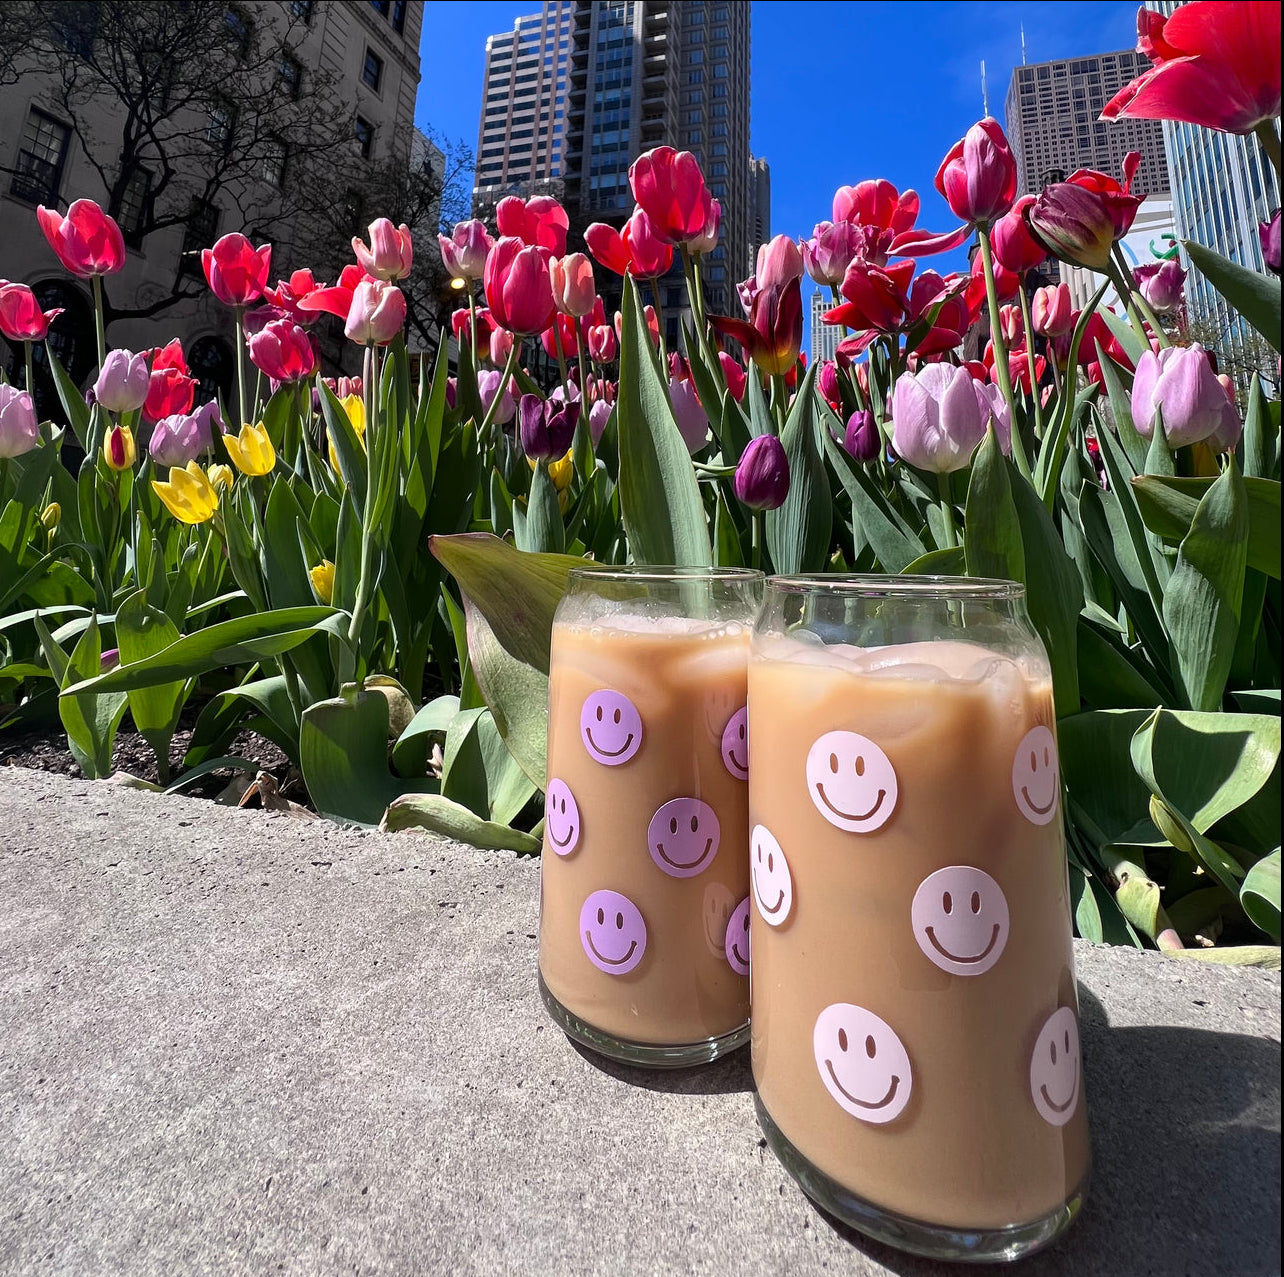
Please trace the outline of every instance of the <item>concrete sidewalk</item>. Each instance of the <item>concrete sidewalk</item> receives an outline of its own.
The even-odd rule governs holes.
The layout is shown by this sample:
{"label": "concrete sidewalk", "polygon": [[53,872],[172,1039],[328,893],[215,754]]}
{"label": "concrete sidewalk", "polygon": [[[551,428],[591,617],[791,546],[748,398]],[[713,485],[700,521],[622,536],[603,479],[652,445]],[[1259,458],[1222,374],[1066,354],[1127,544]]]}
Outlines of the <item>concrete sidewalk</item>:
{"label": "concrete sidewalk", "polygon": [[[942,1268],[863,1242],[819,1216],[763,1146],[753,1117],[747,1055],[682,1075],[650,1075],[599,1063],[578,1052],[546,1019],[535,988],[537,863],[407,835],[382,836],[4,768],[0,773],[0,1274],[466,1273],[585,1274],[932,1274]],[[1015,1270],[1024,1274],[1227,1274],[1248,1277],[1280,1273],[1280,976],[1079,945],[1087,1092],[1094,1132],[1094,1180],[1084,1217],[1055,1249]]]}

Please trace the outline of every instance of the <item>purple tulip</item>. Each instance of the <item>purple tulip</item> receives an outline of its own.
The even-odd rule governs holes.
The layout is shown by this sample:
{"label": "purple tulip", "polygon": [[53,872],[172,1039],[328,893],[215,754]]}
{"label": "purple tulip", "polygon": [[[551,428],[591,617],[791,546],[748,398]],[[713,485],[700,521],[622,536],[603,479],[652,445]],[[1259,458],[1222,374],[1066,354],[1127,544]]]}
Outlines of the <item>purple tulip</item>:
{"label": "purple tulip", "polygon": [[905,373],[896,381],[893,398],[893,448],[900,457],[920,469],[936,473],[946,473],[965,468],[984,436],[988,413],[983,412],[973,379],[967,369],[933,362],[914,374]]}
{"label": "purple tulip", "polygon": [[788,460],[779,438],[773,435],[764,435],[753,438],[744,451],[736,468],[733,485],[736,496],[745,506],[757,511],[776,509],[784,503],[789,491],[790,479]]}
{"label": "purple tulip", "polygon": [[837,407],[841,405],[841,390],[836,366],[832,359],[822,362],[818,373],[817,385],[822,398],[832,407]]}
{"label": "purple tulip", "polygon": [[1259,235],[1264,261],[1267,268],[1277,275],[1281,275],[1281,210],[1277,210],[1273,217],[1267,222],[1260,224]]}
{"label": "purple tulip", "polygon": [[134,411],[141,408],[146,399],[150,382],[150,373],[145,353],[134,354],[125,349],[115,349],[106,355],[93,388],[96,401],[109,411],[120,413]]}
{"label": "purple tulip", "polygon": [[202,422],[194,415],[172,415],[162,419],[155,424],[148,446],[151,458],[158,467],[182,468],[197,457],[202,450],[203,440]]}
{"label": "purple tulip", "polygon": [[0,459],[21,456],[38,446],[40,442],[38,423],[31,393],[0,381]]}
{"label": "purple tulip", "polygon": [[447,379],[445,398],[447,406],[452,410],[456,408],[457,394],[457,378],[451,377]]}
{"label": "purple tulip", "polygon": [[847,221],[831,222],[826,221],[815,225],[812,238],[802,243],[802,257],[805,268],[812,280],[821,285],[841,285],[848,266],[864,249],[866,241],[865,229],[856,223]]}
{"label": "purple tulip", "polygon": [[709,437],[709,421],[698,397],[694,384],[690,379],[675,376],[669,380],[669,391],[677,425],[689,452],[694,454],[704,447]]}
{"label": "purple tulip", "polygon": [[1173,311],[1180,305],[1186,273],[1177,260],[1171,259],[1160,262],[1144,265],[1133,270],[1133,278],[1145,301],[1158,313]]}
{"label": "purple tulip", "polygon": [[522,395],[519,406],[520,435],[523,449],[528,457],[537,461],[549,461],[562,457],[571,446],[580,412],[580,403],[577,399],[565,404],[558,402],[545,403],[536,395]]}
{"label": "purple tulip", "polygon": [[847,423],[844,440],[844,448],[854,459],[863,464],[871,462],[879,455],[881,448],[881,437],[875,422],[873,413],[868,410],[856,410],[850,416]]}
{"label": "purple tulip", "polygon": [[212,400],[198,407],[192,415],[197,424],[200,435],[201,444],[200,452],[214,451],[215,430],[220,436],[227,431],[217,400]]}
{"label": "purple tulip", "polygon": [[[500,371],[483,370],[477,373],[477,386],[479,398],[484,412],[489,412],[492,404],[498,392],[503,376]],[[502,395],[493,419],[497,424],[504,425],[511,421],[516,411],[515,380],[511,378],[508,386]]]}
{"label": "purple tulip", "polygon": [[457,223],[450,238],[439,234],[438,239],[443,263],[451,277],[474,280],[482,278],[487,257],[494,244],[483,222],[474,219]]}
{"label": "purple tulip", "polygon": [[1208,439],[1215,435],[1226,437],[1235,431],[1230,416],[1238,423],[1238,414],[1214,372],[1206,352],[1199,344],[1183,348],[1174,347],[1143,353],[1137,364],[1132,392],[1131,409],[1134,425],[1143,438],[1151,438],[1157,410],[1161,410],[1165,436],[1170,447],[1176,448]]}
{"label": "purple tulip", "polygon": [[599,445],[612,411],[612,406],[603,399],[598,399],[592,404],[589,414],[589,427],[591,440],[595,448]]}

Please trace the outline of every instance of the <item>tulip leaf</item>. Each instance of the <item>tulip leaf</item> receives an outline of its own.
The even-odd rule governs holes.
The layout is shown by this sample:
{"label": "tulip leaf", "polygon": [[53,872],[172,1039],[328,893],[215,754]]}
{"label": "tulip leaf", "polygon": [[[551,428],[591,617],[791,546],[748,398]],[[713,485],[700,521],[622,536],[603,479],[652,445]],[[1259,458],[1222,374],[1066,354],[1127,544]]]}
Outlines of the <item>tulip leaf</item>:
{"label": "tulip leaf", "polygon": [[[1096,310],[1109,329],[1112,335],[1119,343],[1134,369],[1146,349],[1136,331],[1130,323],[1118,316],[1108,308],[1101,307]],[[1097,349],[1100,353],[1100,342]]]}
{"label": "tulip leaf", "polygon": [[536,792],[537,785],[524,774],[507,747],[490,710],[484,707],[474,711],[463,711],[452,721],[446,732],[441,791],[444,797],[460,802],[478,815],[501,824],[508,824],[519,814]]}
{"label": "tulip leaf", "polygon": [[400,796],[390,803],[380,823],[381,830],[394,832],[410,829],[420,829],[486,850],[506,850],[531,855],[538,854],[542,841],[533,835],[481,818],[468,809],[438,794]]}
{"label": "tulip leaf", "polygon": [[1177,564],[1164,595],[1163,618],[1170,637],[1174,659],[1174,672],[1193,710],[1219,709],[1233,657],[1241,615],[1249,530],[1249,520],[1244,483],[1233,457],[1225,470],[1199,501],[1189,530],[1179,548]]}
{"label": "tulip leaf", "polygon": [[[156,757],[160,784],[168,783],[170,746],[186,694],[186,680],[181,679],[130,689],[127,694],[131,717]],[[139,591],[123,602],[116,613],[115,630],[122,665],[133,664],[155,655],[179,640],[179,630],[164,612],[148,605],[144,591]]]}
{"label": "tulip leaf", "polygon": [[864,469],[826,432],[824,443],[833,468],[852,502],[853,517],[885,573],[899,573],[926,553],[926,548],[916,534],[903,527]]}
{"label": "tulip leaf", "polygon": [[1133,470],[1138,473],[1145,471],[1148,445],[1144,437],[1139,434],[1132,417],[1130,395],[1124,387],[1120,366],[1097,344],[1099,366],[1105,383],[1115,431]]}
{"label": "tulip leaf", "polygon": [[911,562],[902,570],[902,574],[910,575],[965,576],[967,572],[966,563],[966,552],[963,546],[930,551]]}
{"label": "tulip leaf", "polygon": [[426,774],[433,735],[438,735],[443,737],[452,719],[459,713],[460,699],[457,695],[441,695],[420,708],[397,740],[392,753],[393,767],[402,777],[417,778]]}
{"label": "tulip leaf", "polygon": [[48,364],[52,373],[57,393],[67,419],[83,452],[88,455],[92,450],[91,442],[91,411],[82,393],[61,364],[50,345],[46,341],[45,352]]}
{"label": "tulip leaf", "polygon": [[756,364],[749,362],[747,369],[748,428],[751,437],[758,437],[772,432],[772,423],[761,374]]}
{"label": "tulip leaf", "polygon": [[993,424],[986,426],[986,435],[973,460],[966,501],[964,545],[967,574],[971,576],[1024,581],[1026,577],[1025,556],[1020,524],[1012,495],[1007,468]]}
{"label": "tulip leaf", "polygon": [[1240,902],[1245,912],[1253,923],[1278,943],[1281,938],[1281,852],[1279,848],[1255,864],[1245,877],[1240,889]]}
{"label": "tulip leaf", "polygon": [[548,465],[537,460],[527,500],[527,512],[525,524],[525,549],[537,552],[563,552],[565,532],[556,487],[550,475]]}
{"label": "tulip leaf", "polygon": [[290,701],[284,676],[276,675],[246,682],[215,695],[202,709],[197,719],[184,761],[185,766],[203,765],[206,760],[219,754],[242,728],[251,728],[275,742],[294,762],[298,762],[298,724]]}
{"label": "tulip leaf", "polygon": [[364,443],[359,439],[342,404],[318,374],[316,381],[328,441],[333,446],[341,477],[357,501],[364,500],[367,484],[367,460]]}
{"label": "tulip leaf", "polygon": [[[1272,478],[1278,474],[1279,457],[1276,453],[1278,430],[1271,416],[1271,406],[1266,397],[1259,374],[1254,373],[1248,396],[1248,408],[1245,418],[1243,441],[1245,474],[1249,478]],[[1278,400],[1274,405],[1278,415]]]}
{"label": "tulip leaf", "polygon": [[827,562],[832,528],[832,501],[828,475],[817,445],[817,423],[815,381],[818,363],[808,369],[795,397],[780,436],[789,467],[789,488],[785,501],[779,508],[767,512],[765,520],[766,541],[775,571],[784,574],[821,571]]}
{"label": "tulip leaf", "polygon": [[639,564],[709,566],[713,561],[706,517],[690,455],[675,420],[664,381],[656,360],[633,279],[627,277],[624,285],[619,390],[617,405],[620,460],[619,488],[623,520],[633,558]]}
{"label": "tulip leaf", "polygon": [[1169,705],[1169,697],[1155,671],[1147,667],[1138,653],[1125,645],[1117,633],[1085,615],[1078,618],[1077,636],[1078,670],[1081,698],[1090,709],[1131,708],[1149,709],[1162,705]]}
{"label": "tulip leaf", "polygon": [[1186,240],[1181,242],[1192,263],[1213,285],[1230,306],[1268,342],[1277,352],[1281,352],[1281,289],[1278,281],[1268,275],[1249,270],[1194,241]]}

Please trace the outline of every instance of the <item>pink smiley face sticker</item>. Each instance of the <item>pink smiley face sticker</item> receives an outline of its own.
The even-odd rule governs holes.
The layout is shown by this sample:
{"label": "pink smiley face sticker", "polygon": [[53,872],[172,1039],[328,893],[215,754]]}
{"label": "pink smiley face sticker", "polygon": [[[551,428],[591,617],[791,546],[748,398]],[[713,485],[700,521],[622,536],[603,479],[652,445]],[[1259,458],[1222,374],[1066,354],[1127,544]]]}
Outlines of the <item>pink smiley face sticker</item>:
{"label": "pink smiley face sticker", "polygon": [[911,918],[914,935],[923,953],[942,970],[961,976],[976,976],[990,970],[1002,955],[1009,932],[1009,910],[1005,896],[995,879],[982,870],[967,866],[950,866],[932,873],[918,887],[911,905]]}
{"label": "pink smiley face sticker", "polygon": [[729,719],[721,735],[721,757],[728,772],[734,777],[741,780],[747,780],[749,773],[749,759],[747,707],[741,707]]}
{"label": "pink smiley face sticker", "polygon": [[681,797],[666,802],[656,811],[648,826],[648,848],[653,860],[660,869],[673,877],[684,878],[694,877],[707,868],[717,854],[720,838],[719,821],[712,807],[700,799]]}
{"label": "pink smiley face sticker", "polygon": [[645,952],[647,940],[645,921],[635,904],[622,894],[604,889],[592,893],[585,901],[580,913],[579,926],[582,945],[590,961],[600,970],[609,975],[624,975],[634,970],[641,961]]}
{"label": "pink smiley face sticker", "polygon": [[616,766],[626,763],[636,755],[642,740],[642,723],[639,713],[631,701],[620,693],[605,688],[589,695],[583,705],[580,718],[581,735],[589,755],[603,765]]}
{"label": "pink smiley face sticker", "polygon": [[724,953],[727,961],[734,971],[741,975],[748,975],[750,968],[750,898],[745,896],[730,917],[726,930]]}
{"label": "pink smiley face sticker", "polygon": [[549,782],[546,793],[545,828],[555,853],[561,856],[567,856],[574,852],[578,844],[582,826],[577,803],[570,789],[564,781],[555,778]]}
{"label": "pink smiley face sticker", "polygon": [[1051,1015],[1042,1028],[1036,1041],[1030,1063],[1030,1086],[1033,1102],[1041,1117],[1055,1127],[1064,1126],[1074,1114],[1080,1093],[1080,1046],[1078,1025],[1074,1010],[1069,1007],[1061,1007]]}
{"label": "pink smiley face sticker", "polygon": [[1048,825],[1056,813],[1060,791],[1059,780],[1059,764],[1055,739],[1049,727],[1041,725],[1030,730],[1022,739],[1017,749],[1012,770],[1012,784],[1017,807],[1028,820],[1037,825]]}
{"label": "pink smiley face sticker", "polygon": [[837,1003],[825,1008],[816,1021],[813,1036],[815,1062],[826,1090],[844,1111],[863,1122],[881,1125],[892,1121],[903,1112],[911,1097],[912,1075],[908,1054],[895,1031],[875,1013],[853,1004]]}
{"label": "pink smiley face sticker", "polygon": [[847,832],[868,833],[877,830],[890,818],[895,808],[898,794],[897,777],[887,754],[872,740],[851,731],[831,731],[818,738],[809,750],[806,762],[808,791],[816,808],[829,823]]}
{"label": "pink smiley face sticker", "polygon": [[752,893],[760,914],[769,925],[777,927],[783,924],[791,914],[793,893],[792,877],[787,860],[779,843],[765,826],[757,824],[752,831],[750,843],[750,861]]}

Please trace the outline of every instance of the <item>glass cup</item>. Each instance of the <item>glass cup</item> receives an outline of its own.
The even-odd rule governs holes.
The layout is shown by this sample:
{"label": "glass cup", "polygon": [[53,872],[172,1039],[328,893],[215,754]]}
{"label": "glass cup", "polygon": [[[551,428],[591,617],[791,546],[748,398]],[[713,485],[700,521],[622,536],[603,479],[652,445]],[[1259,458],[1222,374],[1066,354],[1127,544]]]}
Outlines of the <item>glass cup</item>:
{"label": "glass cup", "polygon": [[749,639],[763,575],[747,569],[575,568],[555,616],[551,643],[546,807],[539,935],[540,990],[551,1016],[570,1037],[613,1059],[654,1067],[680,1067],[712,1060],[748,1040],[748,846],[746,688]]}
{"label": "glass cup", "polygon": [[752,641],[749,676],[752,927],[752,1059],[760,1124],[778,1158],[817,1203],[861,1232],[903,1249],[943,1259],[1012,1260],[1046,1244],[1073,1221],[1083,1201],[1089,1162],[1051,673],[1045,652],[1026,615],[1023,587],[1009,581],[884,576],[771,578]]}

